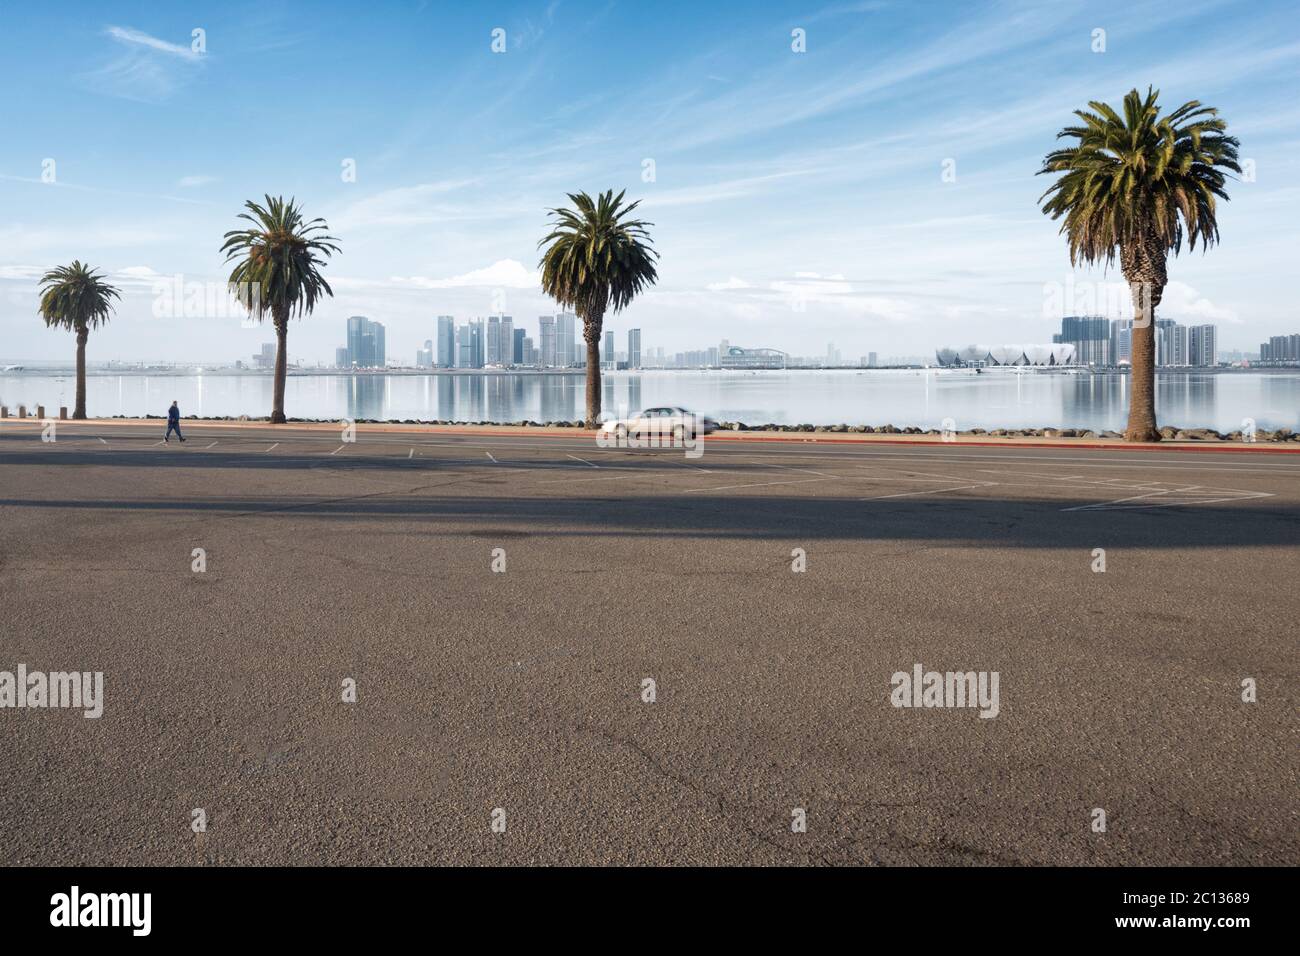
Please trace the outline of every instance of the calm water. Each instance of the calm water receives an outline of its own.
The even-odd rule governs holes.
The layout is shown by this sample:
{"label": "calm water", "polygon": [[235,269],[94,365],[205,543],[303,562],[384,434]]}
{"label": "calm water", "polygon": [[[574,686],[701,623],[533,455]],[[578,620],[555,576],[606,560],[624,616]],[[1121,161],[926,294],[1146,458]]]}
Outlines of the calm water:
{"label": "calm water", "polygon": [[[1126,418],[1127,376],[1106,373],[1073,375],[872,370],[782,372],[657,371],[608,373],[603,382],[606,411],[678,404],[727,421],[787,424],[887,424],[938,428],[951,417],[957,429],[1054,426],[1121,430]],[[496,421],[579,419],[582,415],[584,390],[582,374],[486,373],[461,375],[301,375],[288,378],[285,410],[290,417]],[[1261,428],[1300,427],[1300,372],[1159,375],[1157,404],[1161,424],[1235,430],[1249,417]],[[88,379],[88,412],[94,416],[164,414],[172,399],[179,400],[183,415],[268,415],[273,385],[270,376],[217,374],[91,374]],[[25,373],[0,374],[0,403],[11,406],[45,404],[48,414],[74,402],[75,380],[71,374]]]}

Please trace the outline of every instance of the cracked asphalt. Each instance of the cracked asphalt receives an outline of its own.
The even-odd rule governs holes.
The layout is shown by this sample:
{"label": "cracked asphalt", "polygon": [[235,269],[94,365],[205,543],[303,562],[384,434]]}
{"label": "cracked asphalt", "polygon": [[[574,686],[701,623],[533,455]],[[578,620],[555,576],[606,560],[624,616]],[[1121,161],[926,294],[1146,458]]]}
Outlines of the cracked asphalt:
{"label": "cracked asphalt", "polygon": [[[356,444],[319,429],[185,425],[189,442],[159,446],[156,428],[91,423],[62,426],[54,444],[25,424],[0,427],[0,671],[103,671],[104,715],[95,721],[71,710],[0,709],[0,865],[428,864],[1243,865],[1300,863],[1297,739],[1297,543],[1300,539],[1300,458],[1294,455],[919,445],[707,442],[699,459],[671,449],[599,449],[591,436],[362,431]],[[920,663],[925,670],[998,672],[1001,710],[993,720],[968,707],[894,708],[890,678]],[[795,810],[806,811],[806,832],[791,831]],[[356,703],[342,700],[345,680],[355,680]],[[1242,702],[1247,677],[1259,699]]]}

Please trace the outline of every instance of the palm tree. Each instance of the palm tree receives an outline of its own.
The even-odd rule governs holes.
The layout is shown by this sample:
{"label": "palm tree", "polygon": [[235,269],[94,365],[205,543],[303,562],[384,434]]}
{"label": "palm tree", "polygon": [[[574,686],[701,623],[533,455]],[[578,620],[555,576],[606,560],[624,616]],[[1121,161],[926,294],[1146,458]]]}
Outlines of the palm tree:
{"label": "palm tree", "polygon": [[608,309],[615,313],[627,306],[638,293],[658,279],[655,264],[658,257],[646,228],[654,224],[627,218],[637,207],[640,200],[622,206],[624,191],[615,196],[610,189],[593,201],[586,193],[568,194],[576,209],[551,209],[552,231],[538,243],[545,248],[540,261],[542,289],[562,307],[572,308],[583,323],[583,332],[587,347],[586,428],[596,428],[601,410],[599,350],[604,316]]}
{"label": "palm tree", "polygon": [[75,331],[77,347],[76,376],[76,398],[73,419],[84,420],[86,416],[85,350],[90,330],[106,322],[113,310],[112,300],[120,299],[119,290],[103,281],[103,276],[76,260],[71,265],[50,270],[42,278],[39,311],[48,327],[58,327]]}
{"label": "palm tree", "polygon": [[1145,98],[1135,89],[1123,98],[1123,117],[1105,103],[1090,101],[1088,110],[1074,111],[1085,125],[1064,128],[1056,138],[1073,138],[1075,143],[1047,154],[1039,174],[1063,173],[1040,198],[1043,212],[1054,220],[1064,216],[1060,232],[1068,237],[1071,265],[1104,263],[1108,268],[1117,258],[1132,295],[1135,314],[1132,333],[1129,419],[1124,438],[1128,441],[1160,441],[1156,423],[1154,387],[1154,316],[1167,282],[1168,252],[1180,253],[1184,237],[1192,251],[1199,239],[1204,250],[1219,240],[1215,197],[1227,200],[1224,169],[1239,173],[1237,139],[1224,134],[1227,126],[1215,110],[1192,100],[1162,118],[1157,107],[1158,92],[1149,88]]}
{"label": "palm tree", "polygon": [[228,262],[238,260],[229,278],[230,292],[260,322],[270,313],[277,337],[272,423],[285,423],[284,396],[287,367],[287,330],[290,316],[311,313],[322,294],[332,296],[332,290],[319,271],[331,255],[340,251],[335,237],[323,234],[329,229],[322,218],[306,222],[296,201],[267,195],[265,207],[249,200],[239,217],[253,223],[252,228],[226,232],[222,249]]}

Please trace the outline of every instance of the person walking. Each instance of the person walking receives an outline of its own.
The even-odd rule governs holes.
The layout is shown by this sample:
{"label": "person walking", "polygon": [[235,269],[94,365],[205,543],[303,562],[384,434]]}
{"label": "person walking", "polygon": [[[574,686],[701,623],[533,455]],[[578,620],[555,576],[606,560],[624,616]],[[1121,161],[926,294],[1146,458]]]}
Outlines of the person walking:
{"label": "person walking", "polygon": [[180,414],[177,400],[173,402],[168,411],[168,422],[167,431],[165,435],[164,441],[168,442],[173,429],[182,443],[185,441],[181,431],[179,423],[180,419]]}

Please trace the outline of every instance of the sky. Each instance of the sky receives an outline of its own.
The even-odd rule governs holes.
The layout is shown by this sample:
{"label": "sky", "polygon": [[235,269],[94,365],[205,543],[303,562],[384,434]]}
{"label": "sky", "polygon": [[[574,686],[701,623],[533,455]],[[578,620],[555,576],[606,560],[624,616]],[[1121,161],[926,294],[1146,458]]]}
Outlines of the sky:
{"label": "sky", "polygon": [[1120,313],[1128,305],[1117,271],[1072,270],[1058,226],[1038,210],[1048,178],[1034,175],[1075,109],[1154,84],[1167,111],[1193,98],[1220,109],[1252,170],[1220,209],[1221,246],[1172,259],[1161,317],[1219,324],[1220,349],[1256,349],[1267,336],[1300,331],[1293,285],[1300,242],[1300,17],[1288,2],[928,2],[650,3],[553,0],[529,3],[395,2],[122,3],[105,0],[0,8],[0,363],[71,359],[72,335],[44,328],[35,307],[42,272],[78,258],[103,270],[124,294],[112,321],[92,335],[89,360],[227,362],[249,357],[274,336],[243,318],[218,295],[229,272],[218,249],[245,201],[283,193],[326,220],[342,249],[324,271],[335,293],[289,331],[292,360],[331,363],[350,314],[385,322],[389,356],[411,365],[442,313],[465,320],[502,311],[535,335],[538,315],[556,312],[537,282],[538,241],[568,192],[616,189],[639,201],[661,257],[658,284],[606,323],[623,349],[628,327],[642,328],[643,350],[683,351],[730,343],[810,355],[926,356],[939,346],[1049,342],[1063,311]]}

